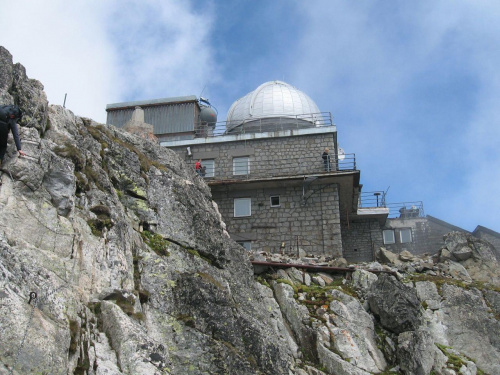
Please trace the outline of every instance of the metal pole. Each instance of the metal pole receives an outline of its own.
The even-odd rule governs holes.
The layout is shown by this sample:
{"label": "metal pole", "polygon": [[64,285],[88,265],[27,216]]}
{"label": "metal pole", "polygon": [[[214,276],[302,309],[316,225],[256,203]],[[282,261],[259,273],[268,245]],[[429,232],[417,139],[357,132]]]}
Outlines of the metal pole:
{"label": "metal pole", "polygon": [[67,96],[67,93],[65,93],[64,101],[63,104],[63,108],[65,108],[65,104]]}

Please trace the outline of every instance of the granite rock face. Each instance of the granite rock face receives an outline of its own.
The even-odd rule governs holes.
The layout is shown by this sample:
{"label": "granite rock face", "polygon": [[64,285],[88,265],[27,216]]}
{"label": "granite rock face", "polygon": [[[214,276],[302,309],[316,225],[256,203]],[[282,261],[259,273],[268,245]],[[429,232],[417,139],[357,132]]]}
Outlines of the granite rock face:
{"label": "granite rock face", "polygon": [[[19,158],[10,139],[8,155],[4,159],[0,199],[0,373],[89,374],[290,374],[294,353],[276,311],[271,315],[253,278],[253,270],[244,250],[228,237],[207,185],[172,152],[149,141],[75,115],[65,108],[48,105],[41,83],[28,78],[23,67],[12,62],[12,57],[4,48],[0,48],[0,104],[18,104],[26,115],[19,125],[25,157]],[[37,293],[30,302],[30,293]]]}

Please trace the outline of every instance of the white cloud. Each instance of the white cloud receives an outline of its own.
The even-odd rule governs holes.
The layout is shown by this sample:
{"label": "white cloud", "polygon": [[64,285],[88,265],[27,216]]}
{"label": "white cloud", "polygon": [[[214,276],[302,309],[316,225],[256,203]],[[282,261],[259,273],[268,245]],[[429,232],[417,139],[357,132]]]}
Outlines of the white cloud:
{"label": "white cloud", "polygon": [[11,53],[15,62],[19,62],[26,67],[28,76],[40,80],[44,86],[51,104],[63,104],[65,93],[67,96],[66,106],[79,115],[91,117],[99,121],[105,121],[105,101],[119,90],[118,78],[112,68],[116,65],[114,51],[106,36],[104,19],[108,6],[106,2],[94,1],[78,1],[72,2],[57,0],[38,2],[23,0],[12,1],[2,0],[0,4],[3,16],[1,42]]}
{"label": "white cloud", "polygon": [[117,1],[82,0],[74,1],[51,0],[41,2],[0,0],[3,18],[0,44],[6,47],[14,57],[14,62],[19,62],[26,67],[28,76],[43,82],[50,104],[63,104],[65,92],[68,94],[66,106],[77,114],[102,122],[106,121],[105,105],[110,103],[128,100],[138,100],[180,95],[199,94],[206,83],[216,80],[208,37],[212,26],[211,7],[205,7],[203,14],[192,7],[189,2],[165,1]]}
{"label": "white cloud", "polygon": [[[298,4],[305,28],[296,49],[293,79],[297,87],[306,92],[318,102],[321,110],[332,111],[339,129],[339,141],[348,152],[356,152],[363,182],[368,190],[383,189],[391,185],[389,198],[400,200],[423,200],[429,214],[447,219],[453,224],[472,230],[477,223],[500,230],[500,217],[491,214],[490,208],[499,209],[500,185],[498,147],[500,136],[498,101],[500,86],[498,67],[500,63],[500,43],[499,4],[493,1],[463,2],[427,1],[402,5],[343,1],[317,1]],[[440,111],[438,104],[431,109],[439,113],[426,113],[431,97],[449,104]],[[467,81],[475,89],[472,94],[469,89],[461,80]],[[459,120],[453,112],[464,114]]]}
{"label": "white cloud", "polygon": [[124,93],[127,98],[135,100],[194,94],[198,96],[206,83],[216,80],[212,51],[209,38],[213,23],[213,13],[210,7],[199,10],[192,7],[189,2],[169,1],[127,2],[132,9],[126,6],[116,10],[111,21],[110,30],[122,59],[118,66],[122,79],[126,81],[127,87]]}

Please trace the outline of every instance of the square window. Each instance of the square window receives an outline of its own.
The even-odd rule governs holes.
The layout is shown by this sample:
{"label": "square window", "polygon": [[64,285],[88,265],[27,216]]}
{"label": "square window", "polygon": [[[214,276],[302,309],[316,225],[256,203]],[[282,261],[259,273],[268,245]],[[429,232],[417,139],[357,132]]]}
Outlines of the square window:
{"label": "square window", "polygon": [[395,243],[395,239],[394,230],[384,230],[383,233],[383,238],[384,244],[393,244]]}
{"label": "square window", "polygon": [[233,175],[248,175],[250,172],[250,168],[249,161],[250,163],[249,157],[236,157],[234,158],[233,159]]}
{"label": "square window", "polygon": [[270,203],[271,207],[279,207],[280,205],[280,196],[271,196],[270,199]]}
{"label": "square window", "polygon": [[202,172],[202,177],[203,177],[207,178],[214,177],[215,163],[213,159],[208,159],[210,160],[204,160],[202,161],[202,165],[205,169],[204,172],[204,175]]}
{"label": "square window", "polygon": [[242,217],[251,216],[251,198],[235,198],[234,201],[234,217]]}
{"label": "square window", "polygon": [[251,249],[251,241],[238,241],[237,243],[242,246],[245,250],[250,251]]}
{"label": "square window", "polygon": [[411,243],[412,241],[412,233],[410,228],[405,228],[407,229],[401,229],[400,232],[400,239],[401,243]]}

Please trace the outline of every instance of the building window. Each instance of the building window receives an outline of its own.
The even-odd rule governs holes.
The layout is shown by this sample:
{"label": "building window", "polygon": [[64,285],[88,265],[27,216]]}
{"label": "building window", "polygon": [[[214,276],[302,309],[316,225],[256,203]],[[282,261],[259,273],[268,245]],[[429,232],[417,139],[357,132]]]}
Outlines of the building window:
{"label": "building window", "polygon": [[237,241],[238,244],[242,246],[245,250],[250,251],[251,249],[251,241]]}
{"label": "building window", "polygon": [[242,217],[251,216],[251,198],[238,198],[234,199],[234,217]]}
{"label": "building window", "polygon": [[205,169],[205,174],[202,176],[207,178],[214,177],[215,165],[215,163],[213,159],[208,159],[210,160],[204,160],[203,159],[202,164]]}
{"label": "building window", "polygon": [[393,244],[395,243],[395,239],[394,230],[384,230],[383,233],[383,238],[384,244]]}
{"label": "building window", "polygon": [[412,233],[410,228],[405,228],[407,229],[401,229],[400,232],[400,242],[403,243],[411,243],[412,241]]}
{"label": "building window", "polygon": [[271,207],[279,207],[280,205],[280,196],[271,196],[270,199],[270,203]]}
{"label": "building window", "polygon": [[248,156],[246,157],[237,157],[233,158],[233,174],[236,175],[248,175],[250,172],[250,164],[249,166],[250,161]]}

